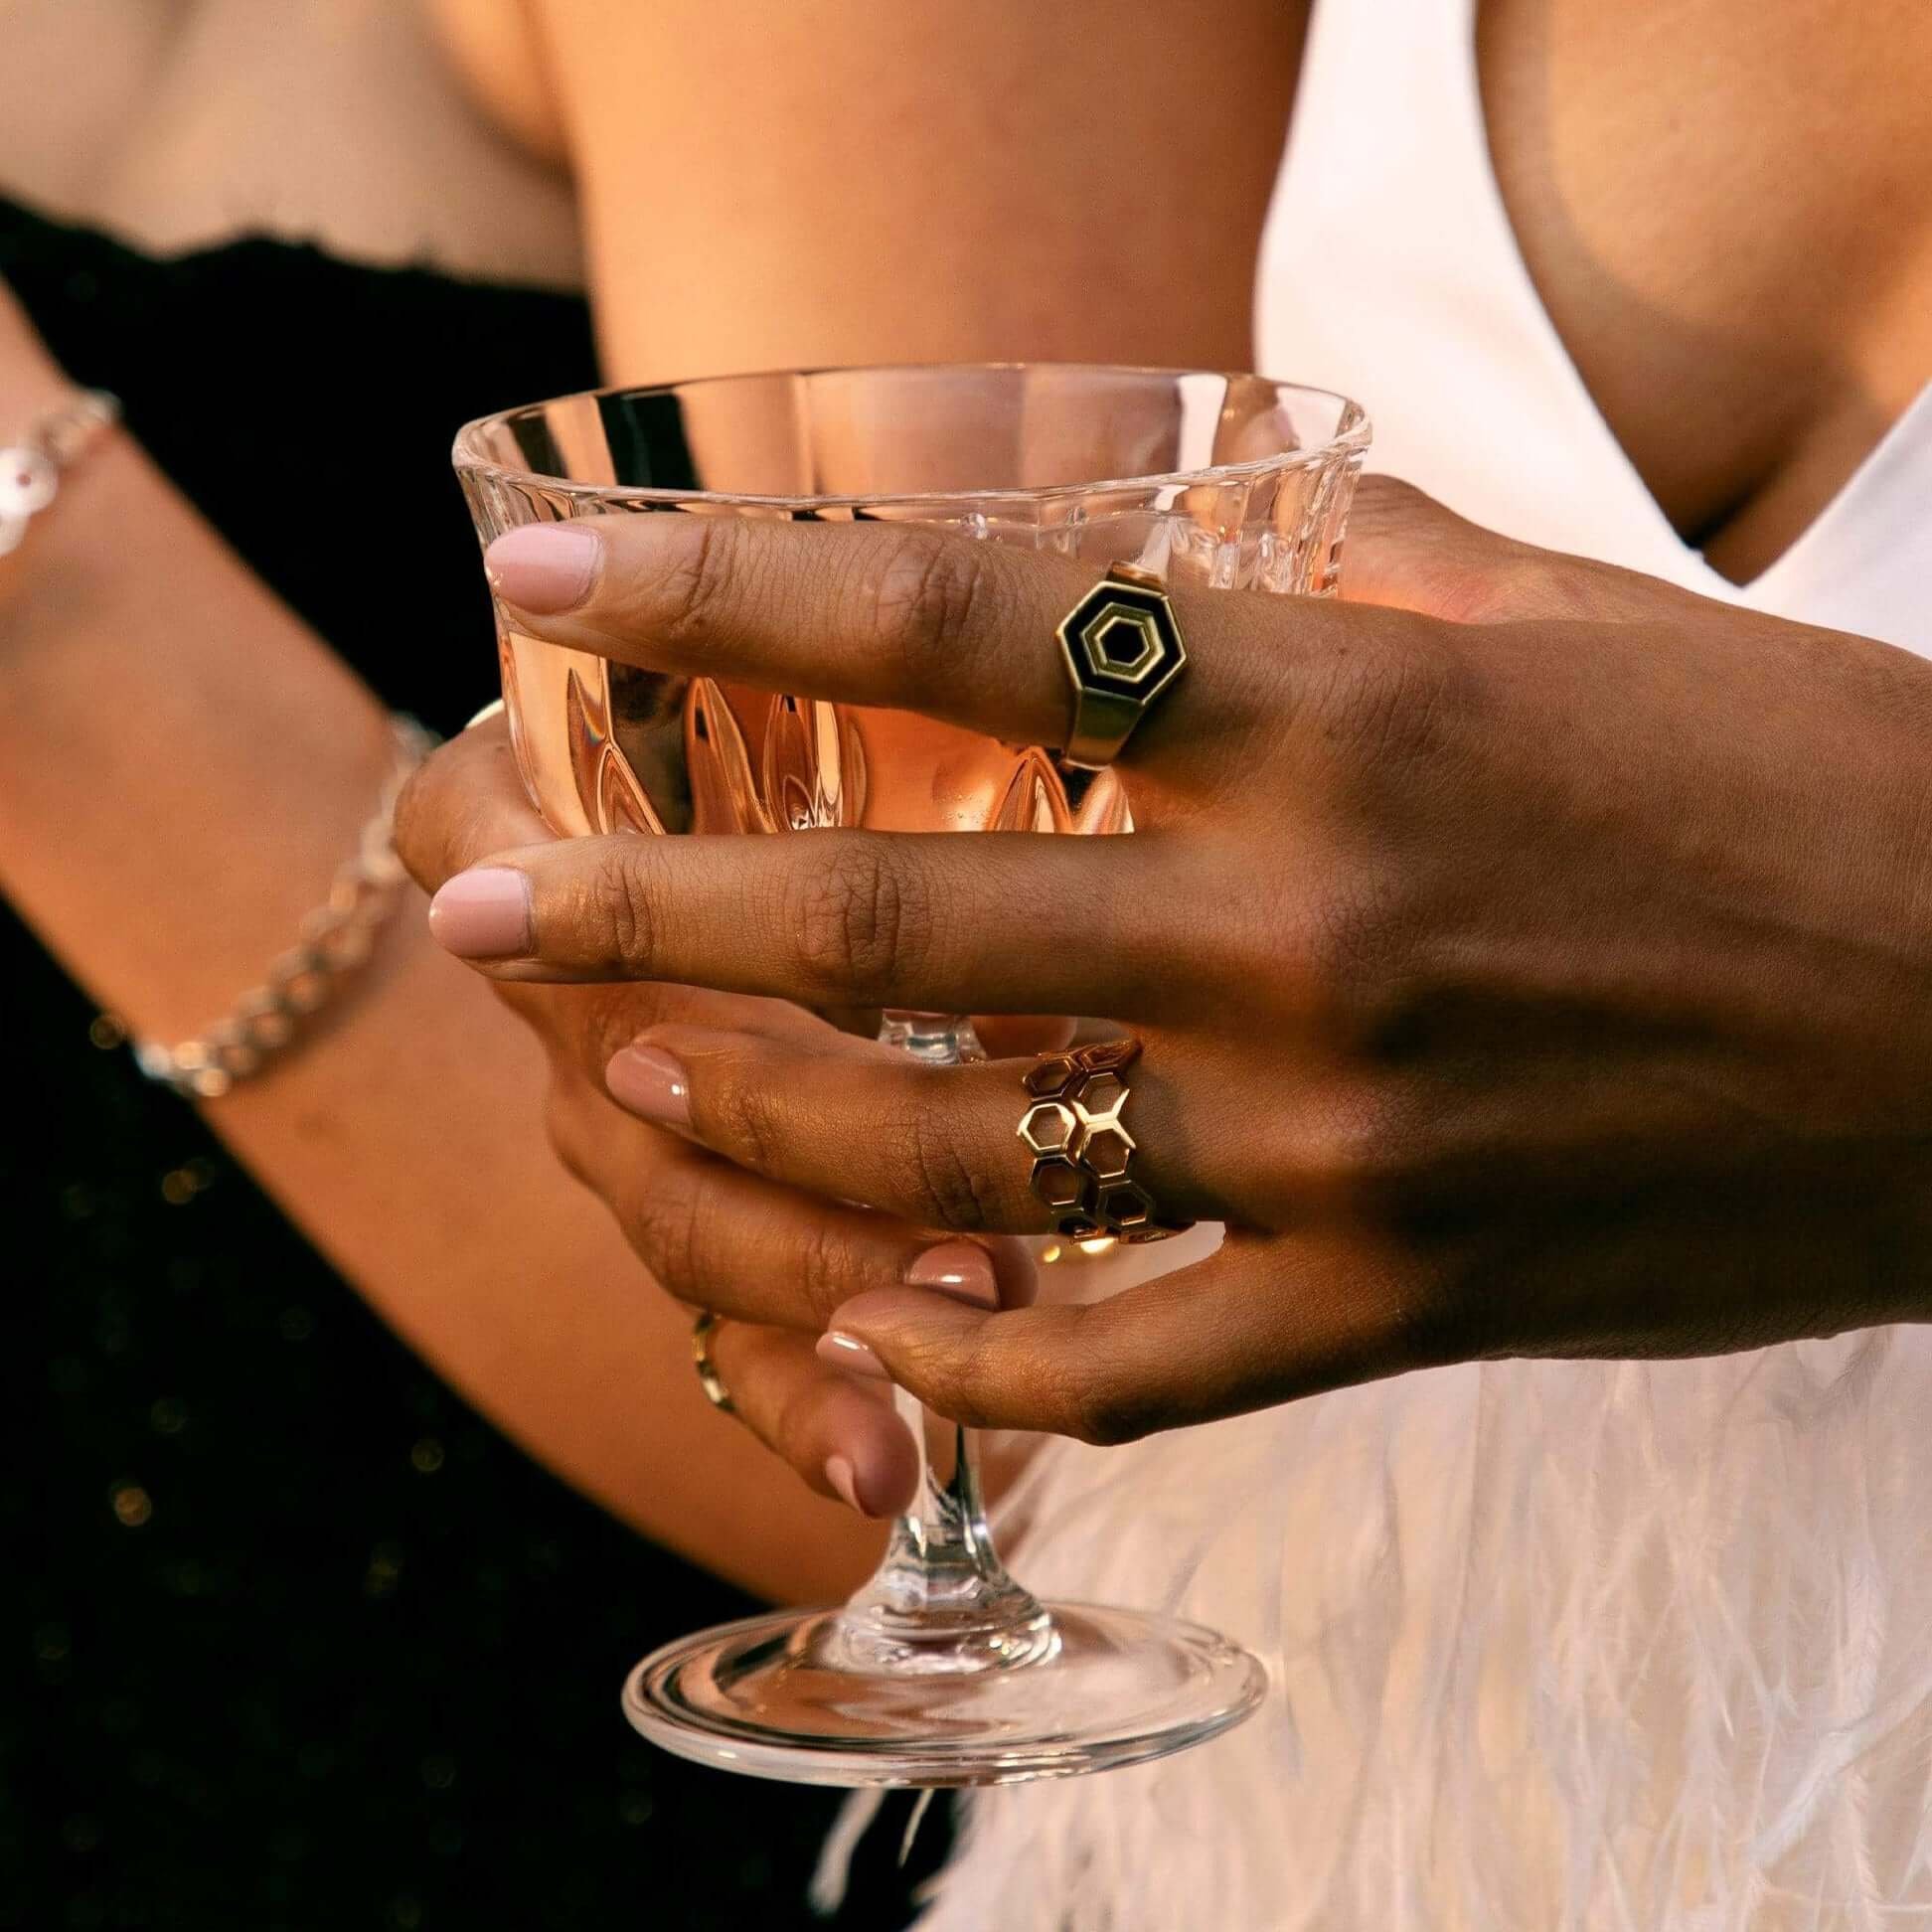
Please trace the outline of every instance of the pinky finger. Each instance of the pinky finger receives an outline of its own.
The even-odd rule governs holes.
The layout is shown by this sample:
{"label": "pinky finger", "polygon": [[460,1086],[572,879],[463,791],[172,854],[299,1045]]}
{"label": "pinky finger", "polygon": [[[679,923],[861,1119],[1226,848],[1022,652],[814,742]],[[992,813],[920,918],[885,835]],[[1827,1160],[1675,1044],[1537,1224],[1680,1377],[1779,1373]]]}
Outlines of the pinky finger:
{"label": "pinky finger", "polygon": [[811,1335],[759,1325],[721,1320],[711,1331],[707,1353],[731,1401],[733,1413],[755,1436],[795,1470],[811,1489],[875,1518],[893,1516],[909,1504],[917,1482],[918,1456],[911,1435],[892,1409],[888,1391],[878,1383],[863,1383],[817,1360]]}

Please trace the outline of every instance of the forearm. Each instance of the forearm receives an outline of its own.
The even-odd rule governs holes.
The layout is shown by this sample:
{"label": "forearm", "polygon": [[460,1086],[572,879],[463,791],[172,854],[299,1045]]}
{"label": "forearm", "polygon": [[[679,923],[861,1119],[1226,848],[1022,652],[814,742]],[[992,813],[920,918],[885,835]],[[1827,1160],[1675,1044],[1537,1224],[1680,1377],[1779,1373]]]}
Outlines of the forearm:
{"label": "forearm", "polygon": [[[791,1476],[705,1405],[690,1375],[681,1317],[643,1275],[600,1208],[558,1169],[542,1132],[542,1055],[495,1000],[429,946],[412,888],[395,914],[374,961],[311,1043],[209,1109],[212,1124],[305,1232],[437,1367],[548,1463],[641,1527],[726,1573],[776,1594],[831,1592],[864,1561],[865,1527],[801,1494]],[[223,1013],[294,936],[373,807],[390,754],[381,707],[364,684],[244,569],[124,435],[79,465],[0,577],[0,885],[80,982],[142,1034],[179,1039]],[[61,391],[58,371],[18,345],[0,360],[0,423],[11,427]]]}
{"label": "forearm", "polygon": [[[145,1033],[178,1038],[213,1020],[292,937],[301,914],[319,900],[377,796],[389,755],[381,708],[360,681],[238,564],[125,435],[113,434],[77,466],[0,575],[0,882],[94,994]],[[57,370],[0,348],[0,426],[11,426],[62,393]]]}

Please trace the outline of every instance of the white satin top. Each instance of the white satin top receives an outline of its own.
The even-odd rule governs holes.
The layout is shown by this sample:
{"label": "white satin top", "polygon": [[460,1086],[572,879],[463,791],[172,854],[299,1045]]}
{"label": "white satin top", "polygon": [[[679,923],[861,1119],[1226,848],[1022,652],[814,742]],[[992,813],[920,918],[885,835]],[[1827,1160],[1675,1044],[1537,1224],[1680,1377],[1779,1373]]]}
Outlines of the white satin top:
{"label": "white satin top", "polygon": [[[1495,1362],[1424,1372],[1108,1451],[1053,1442],[1010,1503],[1015,1570],[1040,1593],[1170,1607],[1234,1634],[1268,1659],[1274,1686],[1262,1715],[1212,1746],[1135,1771],[984,1794],[925,1932],[1560,1932],[1932,1927],[1932,1328],[1891,1328],[1693,1362]],[[1358,397],[1375,421],[1373,461],[1503,532],[1650,572],[1705,593],[1932,653],[1932,393],[1923,394],[1797,544],[1747,588],[1733,587],[1679,539],[1597,410],[1533,289],[1493,175],[1477,80],[1473,0],[1323,0],[1307,50],[1290,147],[1264,239],[1258,278],[1258,367]]]}

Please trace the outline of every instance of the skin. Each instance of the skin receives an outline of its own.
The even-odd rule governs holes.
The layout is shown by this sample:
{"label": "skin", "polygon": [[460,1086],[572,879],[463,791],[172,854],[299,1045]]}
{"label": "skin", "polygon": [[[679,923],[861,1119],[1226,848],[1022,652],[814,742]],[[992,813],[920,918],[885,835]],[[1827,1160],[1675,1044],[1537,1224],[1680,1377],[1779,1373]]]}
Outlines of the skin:
{"label": "skin", "polygon": [[[227,1145],[305,1234],[403,1336],[514,1438],[641,1530],[770,1595],[835,1596],[870,1564],[876,1538],[850,1512],[812,1499],[746,1435],[706,1404],[690,1372],[686,1319],[648,1285],[616,1230],[556,1162],[543,1127],[544,1059],[502,1004],[449,970],[410,891],[393,913],[376,958],[307,1046],[206,1110]],[[0,886],[93,997],[142,1037],[183,1040],[231,1007],[292,938],[370,814],[391,758],[381,707],[366,686],[242,566],[126,436],[113,436],[79,465],[0,571]],[[0,423],[27,419],[63,394],[64,383],[0,289]]]}
{"label": "skin", "polygon": [[[1771,20],[1737,0],[1655,0],[1638,15],[1571,0],[1492,0],[1481,10],[1478,54],[1494,166],[1531,272],[1582,375],[1666,515],[1734,577],[1752,576],[1815,516],[1932,368],[1927,128],[1906,76],[1932,73],[1932,28],[1922,11],[1891,0],[1880,33],[1852,32],[1828,10],[1784,8]],[[590,210],[589,246],[606,302],[605,339],[613,372],[635,380],[796,360],[882,356],[909,328],[929,355],[963,354],[954,328],[1017,342],[1046,319],[1009,306],[1077,280],[1083,300],[1050,320],[1056,355],[1092,355],[1092,326],[1117,345],[1186,321],[1188,352],[1135,350],[1156,360],[1201,360],[1231,300],[1211,269],[1138,290],[1117,271],[1096,272],[1076,222],[1134,176],[1129,275],[1170,252],[1167,192],[1200,144],[1180,129],[1153,174],[1092,168],[1113,144],[1079,120],[1096,89],[1071,102],[1051,93],[1059,61],[1014,59],[1028,28],[999,8],[920,22],[917,50],[897,45],[900,18],[875,6],[846,5],[788,25],[717,9],[639,9],[624,19],[557,0],[539,9]],[[597,1057],[625,1029],[623,1002],[608,998],[590,1040],[527,997],[520,1009],[552,1053],[555,1126],[585,1175],[611,1123],[591,1104]],[[624,1224],[641,1236],[638,1203],[660,1233],[637,1242],[689,1302],[718,1304],[688,1246],[670,1252],[654,1156],[633,1142],[623,1184],[603,1183]],[[992,278],[954,275],[945,250],[989,216],[974,193],[1011,165],[1022,180],[1079,183],[1079,193],[1029,199],[1026,223],[998,216],[1007,260]],[[1264,17],[1193,22],[1182,54],[1239,45],[1246,71],[1291,69],[1305,20],[1271,8]],[[731,1382],[755,1429],[813,1407],[811,1372],[796,1350],[765,1391],[762,1365],[742,1361]],[[1108,23],[1109,79],[1134,87],[1150,40],[1144,12]],[[1267,176],[1241,171],[1216,184],[1223,230],[1245,239]],[[690,336],[691,310],[630,297],[668,283],[720,290],[728,313]],[[691,56],[740,89],[741,113],[720,116],[682,86]],[[1227,129],[1269,119],[1232,94],[1218,67],[1208,146],[1225,153]],[[1149,97],[1164,129],[1204,98],[1163,68]],[[1815,142],[1792,136],[1848,94],[1871,108]],[[847,1447],[891,1462],[890,1426],[882,1419]],[[799,1201],[783,1251],[824,1251]],[[741,1225],[725,1272],[757,1271],[750,1227]],[[761,298],[777,262],[791,271],[783,314]],[[1713,250],[1709,238],[1742,219],[1755,244]],[[749,1350],[745,1324],[725,1325],[715,1354]],[[796,1320],[823,1321],[823,1286],[803,1298]],[[1002,113],[1019,122],[1020,141],[987,138]],[[917,81],[936,71],[955,82],[935,100]],[[837,100],[836,115],[812,115],[811,98]],[[835,203],[855,219],[819,219]]]}
{"label": "skin", "polygon": [[[402,850],[427,886],[455,855],[483,864],[447,900],[494,882],[524,929],[479,948],[448,918],[442,934],[546,1026],[538,982],[674,981],[809,1005],[1027,1013],[1096,1006],[1147,1044],[1131,1079],[1137,1174],[1169,1214],[1229,1224],[1213,1258],[1093,1305],[969,1309],[840,1253],[853,1297],[831,1311],[825,1360],[888,1376],[958,1421],[1113,1442],[1426,1365],[1491,1356],[1715,1353],[1932,1313],[1932,844],[1916,754],[1932,724],[1932,667],[1907,652],[1712,603],[1633,573],[1509,543],[1384,479],[1368,480],[1357,522],[1353,604],[1175,593],[1191,663],[1123,752],[1138,834],[1097,839],[818,832],[808,838],[584,838],[486,854],[476,816],[515,797],[501,750],[452,751],[412,785]],[[491,550],[499,595],[529,633],[641,666],[924,713],[1017,743],[1052,741],[1066,718],[1062,669],[1039,643],[1091,580],[1077,564],[910,529],[639,517],[517,532]],[[860,1200],[901,1221],[981,1235],[1045,1230],[1014,1136],[1027,1060],[930,1070],[820,1024],[647,1027],[635,1043],[674,1062],[682,1105],[649,1109],[720,1158],[720,1184]],[[553,1054],[577,1060],[556,1130],[659,1277],[702,1283],[704,1306],[797,1340],[767,1385],[766,1341],[743,1348],[731,1385],[756,1429],[801,1400],[827,1292],[703,1266],[716,1204],[638,1169],[603,1138],[611,1015],[588,1033],[549,1035]],[[1013,946],[1072,903],[1084,908],[1080,948]],[[573,580],[550,557],[587,532],[591,555]],[[884,1455],[877,1429],[845,1445],[860,1469]]]}
{"label": "skin", "polygon": [[[1162,128],[1160,168],[1126,167],[1092,76],[1018,0],[921,17],[858,0],[775,17],[771,10],[443,0],[438,15],[495,15],[457,53],[492,117],[566,157],[588,209],[591,288],[613,380],[798,361],[1004,355],[1245,364],[1251,259],[1292,93],[1303,10],[1265,0],[1193,9],[1186,22],[1129,5],[1092,15],[1108,79]],[[1492,150],[1525,252],[1583,375],[1674,523],[1743,577],[1815,515],[1932,367],[1927,14],[1904,0],[1853,10],[1683,0],[1604,10],[1583,0],[1486,0],[1481,51]],[[428,958],[361,999],[331,1040],[217,1114],[217,1125],[399,1328],[539,1453],[649,1531],[774,1593],[829,1593],[865,1560],[779,1468],[694,1398],[679,1305],[656,1296],[549,1159],[542,1129],[544,1079],[592,1081],[562,1042],[570,1010],[598,1006],[613,1040],[671,1016],[660,989],[529,991],[519,1017],[461,998]],[[115,499],[112,522],[67,516],[34,536],[35,559],[56,539],[72,594],[54,605],[16,567],[0,625],[31,644],[0,675],[32,673],[44,730],[8,740],[4,867],[10,891],[84,979],[147,1030],[195,1027],[260,970],[367,805],[372,771],[330,751],[379,758],[367,696],[338,678],[324,707],[305,653],[322,647],[274,609],[150,472]],[[109,822],[80,818],[57,771],[128,758],[115,718],[84,702],[89,677],[133,678],[157,663],[203,667],[227,694],[175,774],[171,817],[144,799]],[[357,1155],[391,1133],[418,1159],[422,1080],[396,1080],[419,1046],[449,1086],[464,1162],[412,1174],[419,1244],[395,1241],[399,1213]],[[253,757],[298,692],[323,750],[296,794]],[[605,1107],[589,1136],[648,1178],[676,1138]],[[22,341],[0,342],[5,420],[40,405],[59,377]],[[182,826],[248,824],[244,845],[214,837],[221,917],[173,884],[198,864]],[[800,1195],[781,1255],[810,1242],[820,1209]],[[734,1386],[753,1334],[739,1322],[719,1337]],[[175,541],[128,546],[123,533],[149,516]],[[1725,539],[1774,504],[1776,521],[1733,552]],[[541,1303],[527,1295],[526,1251],[549,1267]],[[802,1377],[791,1390],[802,1427],[822,1387]],[[550,1052],[518,1045],[527,1018]],[[703,1281],[665,1284],[698,1303]]]}
{"label": "skin", "polygon": [[1813,520],[1932,375],[1932,119],[1922,108],[1932,70],[1932,13],[1912,0],[1864,0],[1854,9],[1780,0],[1648,0],[1641,6],[1586,0],[1482,0],[1477,47],[1493,162],[1523,254],[1559,336],[1624,450],[1675,528],[1735,582],[1757,576]]}
{"label": "skin", "polygon": [[[207,1112],[222,1138],[352,1283],[455,1385],[542,1460],[646,1533],[767,1596],[829,1600],[851,1588],[879,1548],[875,1527],[808,1492],[746,1432],[706,1405],[690,1369],[688,1309],[657,1292],[614,1226],[557,1161],[545,1130],[546,1058],[485,987],[464,985],[426,937],[419,901],[400,908],[377,963],[309,1046]],[[123,434],[92,454],[0,573],[0,885],[80,981],[142,1036],[183,1039],[223,1012],[286,944],[370,811],[387,756],[378,701],[331,650],[268,595]],[[142,9],[89,5],[78,55],[67,8],[0,0],[0,88],[32,135],[0,155],[7,181],[73,215],[175,243],[204,239],[240,208],[326,235],[353,254],[421,249],[484,272],[543,276],[572,240],[534,232],[556,190],[540,168],[450,158],[448,120],[420,100],[389,121],[377,110],[421,72],[384,59],[370,87],[330,97],[315,67],[265,146],[237,76],[257,56],[284,77],[290,40],[265,43],[249,7],[176,9],[180,61]],[[627,74],[634,94],[709,100],[721,123],[742,107],[738,75],[625,36],[638,9],[583,10],[568,96],[546,104],[542,56],[520,56],[521,17],[465,41],[458,61],[494,120],[567,156],[608,212],[593,293],[607,341],[682,318],[665,354],[710,355],[764,249],[751,355],[784,361],[794,340],[824,354],[928,355],[927,316],[949,317],[944,354],[1239,359],[1245,341],[1246,269],[1234,257],[1184,304],[1152,303],[1146,279],[1098,293],[1063,277],[1022,302],[962,303],[961,289],[1007,287],[1014,179],[950,170],[948,216],[961,235],[937,265],[909,218],[880,239],[913,257],[888,319],[856,282],[772,292],[771,264],[811,253],[811,230],[794,220],[737,239],[719,211],[737,193],[721,143],[685,256],[664,255],[655,276],[623,223],[657,223],[657,200],[636,192],[646,139],[613,93],[580,135],[579,89]],[[1164,237],[1214,193],[1237,257],[1258,230],[1292,81],[1256,2],[1216,18],[1227,68],[1241,48],[1287,71],[1239,80],[1241,106],[1267,92],[1271,118],[1250,159],[1230,171],[1219,145],[1197,140],[1163,173]],[[0,433],[56,402],[66,380],[0,289]],[[1035,73],[1011,109],[1065,135],[1031,150],[1042,169],[1065,173],[1094,122],[1067,118],[1083,77],[1060,62]],[[1084,269],[1117,241],[1123,200],[1054,206],[1051,258]],[[837,151],[825,95],[760,102],[769,139]],[[854,8],[826,21],[825,70],[843,88],[864,71],[869,21]],[[986,7],[950,51],[996,74],[1017,7]],[[349,148],[385,159],[380,197],[354,166],[306,170],[309,130],[333,125]],[[1125,35],[1114,59],[1149,95],[1174,38]],[[847,1386],[789,1419],[801,1442],[878,1397]],[[381,44],[376,29],[345,44],[336,22],[326,65]],[[52,81],[85,55],[86,98]],[[822,1455],[799,1454],[813,1489],[830,1497]],[[686,1001],[653,1012],[718,1019],[719,1005]],[[588,40],[601,17],[611,36],[601,70]],[[707,272],[705,235],[737,259]],[[611,1113],[652,1150],[669,1137]],[[516,171],[545,189],[506,200]],[[175,756],[153,759],[150,731],[165,733]]]}
{"label": "skin", "polygon": [[263,8],[252,0],[0,0],[0,190],[61,219],[101,227],[155,252],[174,253],[259,231],[311,242],[354,259],[434,264],[473,275],[577,286],[583,273],[570,184],[535,125],[493,126],[485,87],[474,105],[457,74],[485,79],[505,37],[472,32],[446,57],[427,22],[411,6],[294,0]]}
{"label": "skin", "polygon": [[[1906,76],[1932,73],[1932,21],[1894,0],[1878,33],[1852,33],[1829,10],[1783,8],[1772,18],[1735,0],[1666,0],[1611,15],[1580,0],[1492,0],[1480,10],[1479,61],[1494,166],[1530,268],[1586,383],[1669,519],[1733,577],[1754,575],[1816,515],[1932,369],[1928,128]],[[1076,108],[1041,113],[1054,62],[997,64],[1018,22],[989,17],[994,45],[961,18],[921,23],[923,70],[959,78],[944,103],[899,107],[916,62],[884,59],[894,23],[860,5],[813,17],[810,41],[775,45],[729,10],[640,9],[620,28],[576,5],[540,9],[593,208],[600,176],[625,187],[590,231],[613,372],[638,379],[820,357],[886,355],[899,325],[933,345],[964,314],[1012,342],[1041,320],[1002,308],[1066,279],[1070,253],[1034,198],[1026,226],[1001,224],[1023,273],[928,280],[938,256],[927,238],[971,230],[978,204],[960,200],[1012,154],[970,119],[980,94],[1022,104],[1021,166],[1060,179],[1107,143],[1043,160]],[[652,1013],[604,993],[593,1038],[525,993],[520,1010],[551,1050],[554,1124],[583,1174],[614,1128],[592,1103],[599,1054]],[[814,1382],[798,1351],[767,1386],[741,1322],[721,1329],[716,1346],[755,1429],[812,1409]],[[629,297],[668,282],[729,290],[763,288],[775,263],[795,263],[787,310],[747,299],[702,336],[685,337],[692,313]],[[677,76],[693,48],[754,95],[755,112],[720,118],[693,96],[665,99],[646,77]],[[1272,8],[1265,20],[1219,19],[1192,45],[1270,45],[1285,79],[1304,23]],[[1195,278],[1180,308],[1157,287],[1131,326],[1212,325],[1212,296],[1233,313],[1220,281]],[[623,1180],[603,1189],[635,1236],[638,1203],[658,1221],[655,1158],[632,1141]],[[1054,354],[1094,354],[1083,328],[1110,311],[1118,278],[1088,273]],[[662,1238],[642,1244],[694,1304],[717,1301],[699,1269],[674,1267]],[[1822,143],[1792,136],[1845,96],[1868,105]],[[1135,184],[1157,202],[1197,147],[1183,137],[1168,144],[1169,167]],[[1217,204],[1238,236],[1255,217],[1255,176]],[[1116,68],[1143,53],[1142,13],[1107,36]],[[769,127],[782,169],[745,157],[742,127]],[[1109,183],[1085,178],[1084,192],[1053,201],[1054,212],[1108,206]],[[864,220],[827,224],[818,215],[858,182]],[[895,1453],[886,1423],[846,1445],[887,1463]],[[1741,222],[1755,244],[1712,249],[1709,238]],[[1152,228],[1136,215],[1137,263],[1161,253]],[[809,1329],[824,1318],[820,1285],[794,1316]],[[1241,117],[1222,91],[1212,143]],[[1202,360],[1206,334],[1156,359]],[[835,117],[800,110],[812,93],[840,101]],[[1192,96],[1169,86],[1159,112],[1188,109]],[[726,1270],[757,1269],[748,1236]],[[655,198],[638,185],[677,179],[677,194]],[[1439,613],[1459,618],[1468,593],[1458,588]],[[786,1248],[816,1248],[801,1221]],[[1350,564],[1362,584],[1362,518]],[[889,146],[892,170],[863,165]],[[654,112],[628,111],[643,86]]]}

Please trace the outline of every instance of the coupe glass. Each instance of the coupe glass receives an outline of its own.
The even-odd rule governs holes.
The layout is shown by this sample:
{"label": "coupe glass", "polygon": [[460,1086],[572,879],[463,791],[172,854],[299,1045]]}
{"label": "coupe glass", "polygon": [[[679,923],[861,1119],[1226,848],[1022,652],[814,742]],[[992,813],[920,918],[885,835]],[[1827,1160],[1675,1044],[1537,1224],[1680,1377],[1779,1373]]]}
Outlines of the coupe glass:
{"label": "coupe glass", "polygon": [[[482,542],[529,522],[638,513],[844,523],[907,522],[1106,567],[1126,563],[1190,588],[1320,595],[1333,591],[1347,511],[1369,431],[1360,407],[1340,397],[1248,376],[1050,365],[874,368],[762,374],[568,397],[478,420],[459,432],[453,456]],[[1154,1758],[1215,1735],[1250,1713],[1264,1686],[1257,1661],[1209,1630],[1150,1612],[1036,1600],[1000,1563],[983,1515],[971,1442],[897,1395],[925,1451],[919,1487],[874,1577],[846,1606],[759,1616],[669,1645],[640,1663],[624,1687],[624,1710],[643,1735],[681,1755],[748,1773],[822,1784],[953,1786],[1070,1775]],[[520,635],[498,607],[502,683],[519,766],[533,799],[558,834],[802,833],[817,828],[1113,834],[1131,831],[1131,800],[1116,772],[1070,769],[1042,747],[1015,747],[922,718],[623,666]],[[883,1036],[937,1064],[979,1052],[963,1016],[887,1013]]]}

